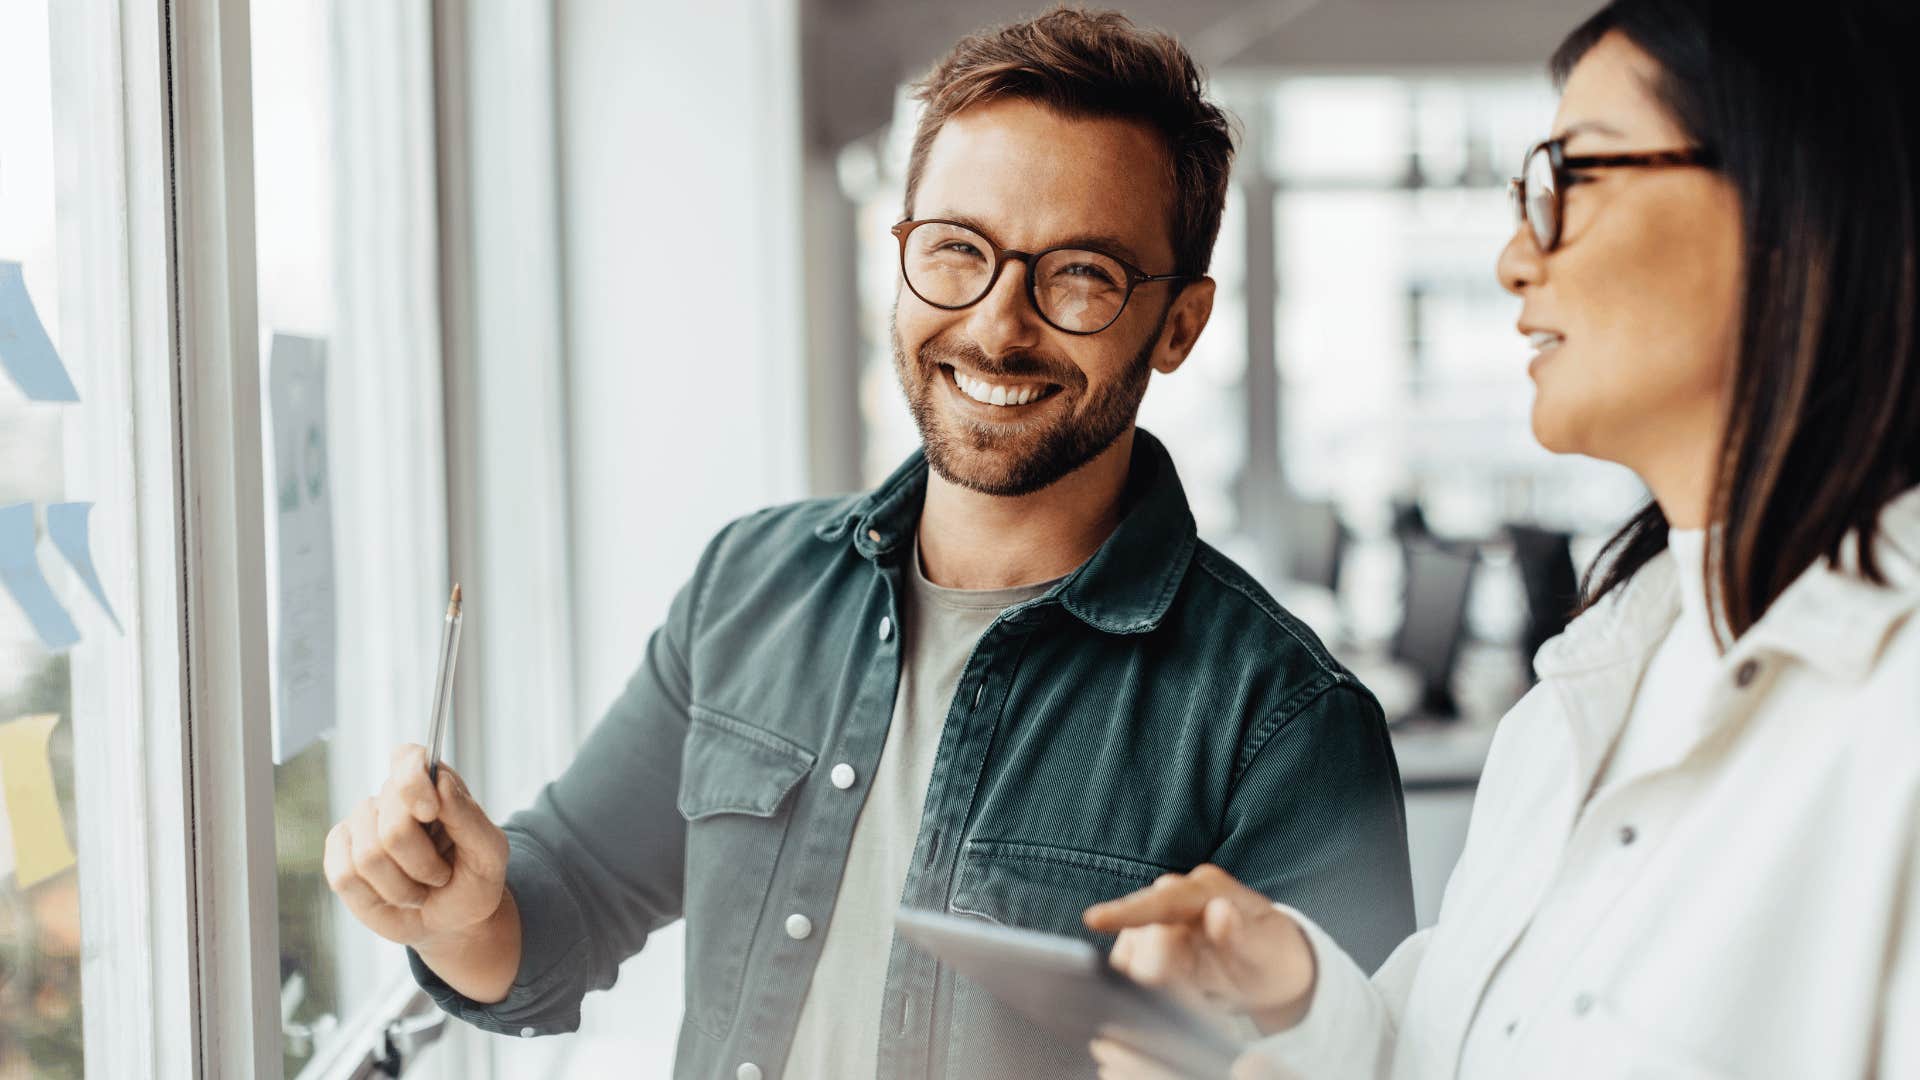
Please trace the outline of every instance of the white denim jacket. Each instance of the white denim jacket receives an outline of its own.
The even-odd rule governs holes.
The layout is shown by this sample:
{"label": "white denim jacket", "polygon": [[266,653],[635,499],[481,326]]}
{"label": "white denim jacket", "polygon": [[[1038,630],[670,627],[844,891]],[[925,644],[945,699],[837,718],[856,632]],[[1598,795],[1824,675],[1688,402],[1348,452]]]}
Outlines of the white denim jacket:
{"label": "white denim jacket", "polygon": [[1665,553],[1539,652],[1540,683],[1502,721],[1481,781],[1464,852],[1450,880],[1436,926],[1407,940],[1370,980],[1328,936],[1303,919],[1318,959],[1317,995],[1302,1025],[1257,1044],[1251,1054],[1287,1075],[1315,1078],[1456,1077],[1470,1024],[1508,1024],[1507,1017],[1477,1016],[1482,993],[1553,887],[1578,887],[1593,918],[1557,946],[1573,959],[1539,984],[1536,1014],[1515,1027],[1503,1077],[1920,1077],[1920,487],[1885,508],[1877,550],[1888,588],[1818,562],[1721,658],[1704,723],[1668,757],[1587,795],[1630,710],[1642,673],[1680,610],[1673,554]]}

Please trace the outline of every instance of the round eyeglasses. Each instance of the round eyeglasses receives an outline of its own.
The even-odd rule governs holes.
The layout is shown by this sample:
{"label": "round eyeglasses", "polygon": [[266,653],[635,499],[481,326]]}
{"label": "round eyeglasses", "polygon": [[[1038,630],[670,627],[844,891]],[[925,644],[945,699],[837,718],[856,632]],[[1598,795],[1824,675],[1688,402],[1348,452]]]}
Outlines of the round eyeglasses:
{"label": "round eyeglasses", "polygon": [[1027,264],[1026,290],[1030,303],[1049,325],[1067,334],[1088,335],[1100,332],[1117,320],[1137,286],[1156,282],[1192,280],[1193,275],[1177,274],[1152,275],[1111,254],[1087,248],[1062,246],[1031,253],[1001,248],[978,230],[957,222],[938,219],[906,220],[891,227],[900,244],[902,277],[910,290],[926,304],[949,311],[970,307],[990,293],[1005,263],[1016,260]]}
{"label": "round eyeglasses", "polygon": [[1577,174],[1582,171],[1615,168],[1712,167],[1715,162],[1709,151],[1698,149],[1600,155],[1568,156],[1565,151],[1565,138],[1555,138],[1534,145],[1525,156],[1522,175],[1509,181],[1509,196],[1515,211],[1516,225],[1526,224],[1543,254],[1557,250],[1562,236],[1565,191],[1583,180]]}

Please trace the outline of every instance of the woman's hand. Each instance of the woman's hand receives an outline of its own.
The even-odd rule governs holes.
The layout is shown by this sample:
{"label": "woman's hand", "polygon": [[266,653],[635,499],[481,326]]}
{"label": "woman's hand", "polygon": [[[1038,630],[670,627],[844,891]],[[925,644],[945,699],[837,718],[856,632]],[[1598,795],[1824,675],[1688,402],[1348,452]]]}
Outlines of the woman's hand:
{"label": "woman's hand", "polygon": [[1312,949],[1299,925],[1264,897],[1215,866],[1204,865],[1187,874],[1166,874],[1145,890],[1088,908],[1082,919],[1092,931],[1119,934],[1110,958],[1114,967],[1145,985],[1162,988],[1249,1016],[1263,1033],[1270,1034],[1294,1026],[1305,1014],[1312,998],[1316,967]]}

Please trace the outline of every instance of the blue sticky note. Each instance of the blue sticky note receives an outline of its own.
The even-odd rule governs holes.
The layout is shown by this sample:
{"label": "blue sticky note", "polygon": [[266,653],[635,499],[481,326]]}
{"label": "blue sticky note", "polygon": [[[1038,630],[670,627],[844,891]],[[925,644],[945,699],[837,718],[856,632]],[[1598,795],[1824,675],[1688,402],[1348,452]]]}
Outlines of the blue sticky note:
{"label": "blue sticky note", "polygon": [[105,612],[117,631],[125,633],[106,595],[91,556],[88,528],[89,513],[93,504],[84,502],[49,504],[46,509],[47,532],[53,544],[75,571]]}
{"label": "blue sticky note", "polygon": [[81,640],[79,630],[56,598],[38,566],[35,551],[36,541],[32,503],[20,503],[0,508],[0,581],[29,619],[44,646],[51,652],[63,652]]}
{"label": "blue sticky note", "polygon": [[50,339],[26,289],[22,267],[20,263],[0,261],[0,365],[30,400],[44,402],[78,402],[80,398]]}

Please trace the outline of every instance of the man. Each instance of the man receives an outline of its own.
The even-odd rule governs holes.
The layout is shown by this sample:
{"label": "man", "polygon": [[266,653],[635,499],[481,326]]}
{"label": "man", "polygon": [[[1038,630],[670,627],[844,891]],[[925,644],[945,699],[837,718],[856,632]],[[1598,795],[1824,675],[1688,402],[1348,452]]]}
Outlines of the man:
{"label": "man", "polygon": [[[1202,97],[1199,74],[1178,44],[1111,14],[1061,10],[965,40],[928,76],[909,173],[894,332],[896,368],[925,446],[872,494],[766,510],[731,524],[711,543],[627,688],[564,775],[498,830],[448,768],[437,792],[424,780],[419,748],[403,748],[390,783],[329,835],[329,879],[362,922],[411,948],[417,978],[448,1011],[490,1031],[530,1035],[574,1030],[583,994],[612,984],[618,964],[671,920],[687,919],[687,1000],[675,1071],[687,1077],[1069,1076],[1093,1071],[1084,1047],[1056,1041],[890,933],[892,912],[904,903],[1083,937],[1086,906],[1209,861],[1306,912],[1372,962],[1413,928],[1398,777],[1377,702],[1243,572],[1200,542],[1170,457],[1133,423],[1151,374],[1179,369],[1208,319],[1215,284],[1204,276],[1223,207],[1232,148],[1224,116]],[[447,839],[436,849],[421,824],[438,819]]]}

